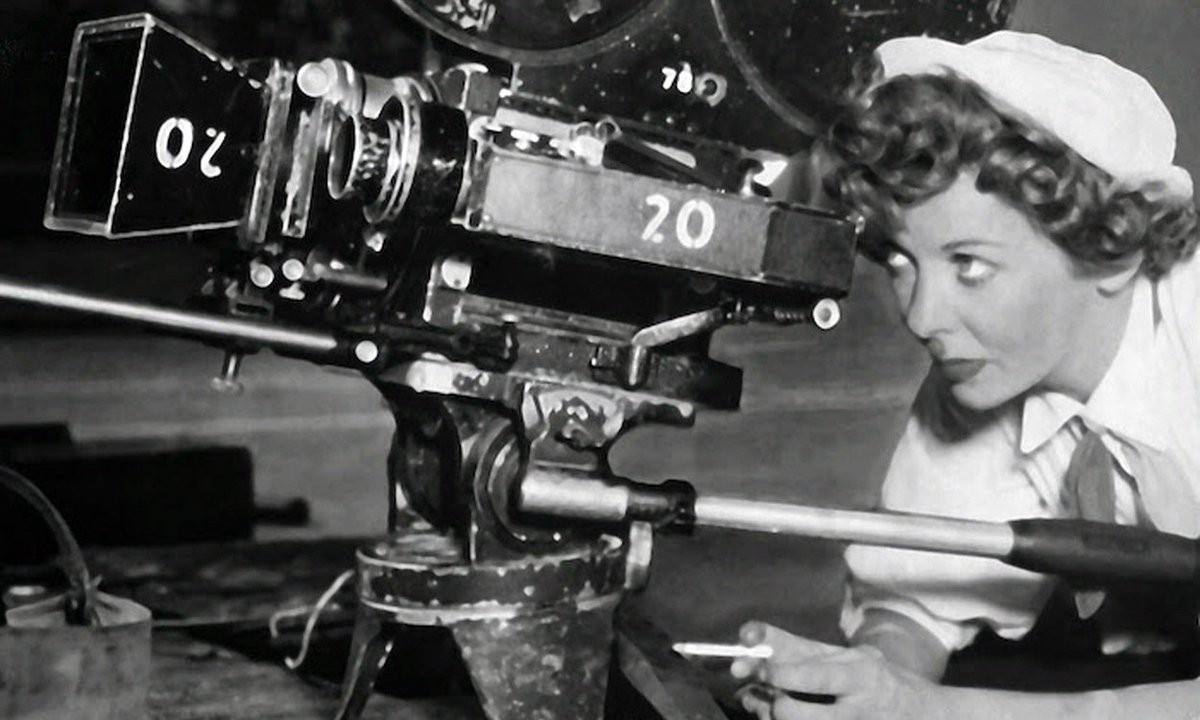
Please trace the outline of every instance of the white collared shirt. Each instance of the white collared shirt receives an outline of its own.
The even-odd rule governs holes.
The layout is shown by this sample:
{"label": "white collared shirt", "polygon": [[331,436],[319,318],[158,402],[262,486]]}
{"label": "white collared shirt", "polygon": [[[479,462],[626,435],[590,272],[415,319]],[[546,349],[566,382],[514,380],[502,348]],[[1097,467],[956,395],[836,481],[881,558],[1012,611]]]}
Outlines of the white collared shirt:
{"label": "white collared shirt", "polygon": [[[881,502],[884,509],[991,521],[1070,517],[1072,512],[1062,493],[1065,470],[1085,426],[1098,433],[1115,460],[1114,479],[1117,523],[1150,523],[1158,529],[1191,537],[1200,537],[1200,260],[1183,261],[1157,282],[1137,278],[1128,323],[1114,361],[1086,405],[1059,393],[1041,392],[987,415],[948,419],[929,380],[922,388],[883,484]],[[1031,628],[1053,587],[1051,578],[1011,567],[995,560],[916,551],[854,545],[845,552],[851,578],[842,617],[842,629],[851,636],[869,609],[882,608],[902,613],[927,628],[951,651],[965,647],[985,625],[1006,639],[1020,638]]]}

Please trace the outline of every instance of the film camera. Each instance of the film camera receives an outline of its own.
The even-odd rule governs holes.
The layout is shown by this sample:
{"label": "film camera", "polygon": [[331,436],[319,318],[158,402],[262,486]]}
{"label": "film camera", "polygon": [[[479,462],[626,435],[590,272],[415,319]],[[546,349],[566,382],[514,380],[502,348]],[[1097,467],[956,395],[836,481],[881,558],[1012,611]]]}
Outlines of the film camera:
{"label": "film camera", "polygon": [[338,717],[356,717],[403,624],[450,627],[488,717],[602,717],[615,606],[624,591],[645,583],[655,528],[690,523],[695,495],[686,482],[646,486],[612,475],[607,452],[622,433],[642,422],[689,425],[698,405],[735,410],[741,392],[741,371],[708,357],[709,338],[722,325],[755,321],[833,327],[854,268],[855,227],[842,216],[786,200],[787,157],[817,135],[848,60],[890,34],[926,31],[965,36],[1003,25],[1009,6],[993,1],[875,13],[831,7],[802,12],[788,3],[569,0],[559,3],[496,3],[485,0],[397,0],[429,34],[426,66],[397,77],[370,76],[335,58],[295,66],[279,59],[230,61],[147,14],[82,24],[74,37],[45,223],[50,228],[111,237],[188,232],[218,252],[193,308],[162,308],[40,287],[8,289],[7,297],[108,315],[219,343],[227,350],[220,386],[235,389],[242,355],[261,349],[361,371],[387,398],[397,423],[388,466],[389,534],[357,553],[358,619]]}

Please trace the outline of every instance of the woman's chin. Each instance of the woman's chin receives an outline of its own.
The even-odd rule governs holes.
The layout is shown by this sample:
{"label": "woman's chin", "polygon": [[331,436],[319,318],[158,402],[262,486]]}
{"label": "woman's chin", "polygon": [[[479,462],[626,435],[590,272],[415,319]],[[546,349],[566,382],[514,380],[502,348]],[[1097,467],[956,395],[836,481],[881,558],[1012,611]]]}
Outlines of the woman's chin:
{"label": "woman's chin", "polygon": [[990,411],[1004,404],[1012,399],[1013,395],[999,391],[999,389],[977,381],[977,377],[962,382],[950,384],[950,392],[957,402],[965,408],[980,412]]}

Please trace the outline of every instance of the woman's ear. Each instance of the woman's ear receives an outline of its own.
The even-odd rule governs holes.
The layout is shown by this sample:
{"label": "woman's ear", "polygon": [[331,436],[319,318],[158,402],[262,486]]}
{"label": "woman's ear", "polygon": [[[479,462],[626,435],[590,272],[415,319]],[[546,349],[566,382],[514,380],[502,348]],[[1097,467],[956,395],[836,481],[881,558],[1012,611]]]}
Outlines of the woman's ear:
{"label": "woman's ear", "polygon": [[1102,294],[1110,296],[1118,294],[1130,285],[1140,272],[1143,261],[1143,253],[1139,251],[1121,259],[1099,271],[1097,283],[1097,287]]}

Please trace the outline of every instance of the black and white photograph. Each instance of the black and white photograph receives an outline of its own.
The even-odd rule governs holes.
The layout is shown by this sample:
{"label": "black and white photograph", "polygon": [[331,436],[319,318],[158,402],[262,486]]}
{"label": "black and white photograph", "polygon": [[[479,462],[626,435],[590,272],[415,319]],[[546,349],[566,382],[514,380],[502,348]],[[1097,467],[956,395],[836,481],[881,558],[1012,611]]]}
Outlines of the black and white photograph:
{"label": "black and white photograph", "polygon": [[0,720],[1200,720],[1200,235],[1193,177],[1200,169],[1200,2],[1170,0],[2,0],[0,29]]}

